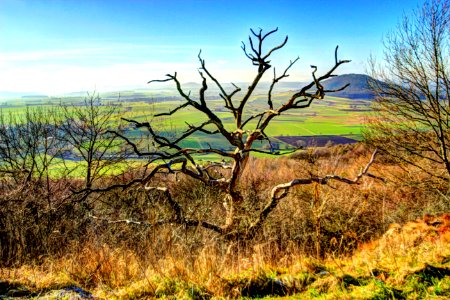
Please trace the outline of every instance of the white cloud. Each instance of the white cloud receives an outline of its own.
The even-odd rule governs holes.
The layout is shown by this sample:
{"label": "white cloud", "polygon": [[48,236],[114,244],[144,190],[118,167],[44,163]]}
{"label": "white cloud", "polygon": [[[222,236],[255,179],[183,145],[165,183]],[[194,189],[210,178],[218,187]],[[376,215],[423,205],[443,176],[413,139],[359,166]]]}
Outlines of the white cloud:
{"label": "white cloud", "polygon": [[146,62],[139,64],[114,64],[109,66],[97,67],[91,67],[71,65],[57,65],[53,64],[33,66],[12,67],[0,70],[0,75],[1,89],[9,91],[30,92],[38,92],[50,94],[57,94],[78,91],[90,91],[94,90],[101,91],[111,90],[129,87],[145,87],[147,82],[152,79],[164,78],[165,74],[178,71],[180,75],[180,80],[189,79],[196,75],[196,65],[188,63],[174,63]]}

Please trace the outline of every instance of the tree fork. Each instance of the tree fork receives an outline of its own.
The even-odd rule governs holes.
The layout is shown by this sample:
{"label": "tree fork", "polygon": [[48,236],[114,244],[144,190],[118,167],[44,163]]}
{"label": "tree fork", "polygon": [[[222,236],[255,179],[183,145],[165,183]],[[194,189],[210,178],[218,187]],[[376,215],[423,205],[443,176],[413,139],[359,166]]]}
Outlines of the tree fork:
{"label": "tree fork", "polygon": [[[238,229],[240,208],[245,204],[241,183],[243,172],[246,170],[251,152],[264,152],[253,145],[260,140],[271,143],[265,131],[273,120],[286,111],[307,108],[317,99],[322,99],[326,93],[345,89],[349,85],[333,90],[325,90],[322,84],[323,81],[334,76],[334,72],[342,65],[351,61],[338,59],[338,46],[334,52],[334,65],[321,76],[316,75],[318,70],[316,66],[312,66],[312,80],[278,105],[272,99],[272,94],[277,83],[289,76],[288,72],[299,59],[292,60],[278,77],[274,69],[273,78],[267,93],[267,107],[254,114],[247,115],[245,110],[263,76],[272,66],[271,55],[284,47],[288,40],[287,36],[279,43],[264,52],[265,42],[277,32],[277,28],[267,32],[252,30],[248,40],[248,47],[242,42],[242,49],[245,55],[257,69],[254,77],[247,89],[242,89],[233,83],[231,91],[227,90],[208,69],[200,51],[197,56],[200,64],[199,75],[202,83],[197,98],[192,97],[190,92],[185,92],[175,73],[166,75],[165,79],[148,81],[148,83],[161,82],[173,82],[178,93],[182,99],[182,103],[169,111],[154,115],[155,118],[166,116],[175,116],[183,109],[190,108],[202,114],[207,120],[200,124],[187,124],[187,129],[176,137],[170,138],[154,130],[152,123],[126,119],[138,129],[147,131],[156,148],[141,150],[131,139],[120,133],[116,133],[116,137],[121,138],[129,145],[136,155],[152,157],[147,165],[151,170],[125,184],[118,184],[95,191],[106,191],[116,188],[128,188],[140,185],[146,186],[156,174],[182,173],[205,184],[218,187],[226,196],[224,200],[224,219],[216,224],[207,220],[195,220],[186,215],[189,207],[184,207],[173,198],[167,187],[149,188],[164,193],[168,204],[174,216],[162,223],[173,222],[187,226],[199,226],[215,232],[227,239],[241,238],[250,238],[261,227],[268,216],[292,187],[299,184],[308,184],[314,182],[325,184],[331,179],[349,183],[353,181],[333,174],[323,178],[297,179],[288,184],[274,187],[274,192],[264,209],[255,216],[256,220],[244,229]],[[229,145],[228,150],[216,148],[210,146],[197,149],[183,147],[181,143],[199,132],[209,135],[218,135]],[[205,96],[208,87],[207,80],[212,81],[219,90],[219,98],[223,100],[223,105],[233,119],[234,129],[224,125],[225,121],[210,105]],[[203,165],[197,161],[196,154],[217,154],[224,159],[231,159],[231,171],[225,175],[217,175],[207,170],[212,167]],[[360,177],[368,175],[367,170]],[[270,150],[270,154],[278,155]],[[215,162],[214,167],[220,167]]]}

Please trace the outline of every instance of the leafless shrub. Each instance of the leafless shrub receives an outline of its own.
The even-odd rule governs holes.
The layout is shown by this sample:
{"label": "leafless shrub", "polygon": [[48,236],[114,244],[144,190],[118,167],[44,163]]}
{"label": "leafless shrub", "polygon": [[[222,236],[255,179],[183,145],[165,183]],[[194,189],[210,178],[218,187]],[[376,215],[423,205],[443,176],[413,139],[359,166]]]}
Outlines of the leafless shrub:
{"label": "leafless shrub", "polygon": [[435,180],[448,182],[450,171],[449,148],[449,105],[450,97],[449,90],[450,26],[450,1],[430,0],[416,10],[409,16],[405,16],[394,32],[385,37],[385,54],[381,64],[373,60],[371,66],[371,74],[376,79],[369,82],[372,89],[377,95],[374,107],[375,113],[368,120],[368,127],[364,137],[372,144],[382,149],[398,163],[413,165],[420,170],[432,176]]}

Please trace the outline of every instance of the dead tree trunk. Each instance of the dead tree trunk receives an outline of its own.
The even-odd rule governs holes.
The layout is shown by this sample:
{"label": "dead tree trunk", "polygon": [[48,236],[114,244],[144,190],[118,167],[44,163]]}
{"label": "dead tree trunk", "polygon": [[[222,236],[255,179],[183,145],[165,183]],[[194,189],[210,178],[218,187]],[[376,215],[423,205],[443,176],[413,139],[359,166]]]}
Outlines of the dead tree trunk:
{"label": "dead tree trunk", "polygon": [[[253,237],[262,226],[268,216],[295,185],[314,183],[325,184],[332,179],[351,184],[357,184],[363,175],[367,175],[368,168],[373,162],[373,157],[364,171],[354,181],[334,175],[296,180],[274,187],[266,205],[254,219],[250,226],[242,227],[237,216],[244,200],[241,185],[242,174],[246,168],[251,152],[265,152],[254,147],[255,141],[265,141],[271,145],[270,139],[265,132],[272,120],[289,111],[308,108],[317,99],[323,99],[326,93],[345,89],[348,84],[336,90],[325,90],[322,85],[323,81],[333,76],[338,67],[350,60],[338,60],[338,46],[335,50],[334,65],[321,76],[317,76],[317,67],[312,66],[312,79],[310,83],[302,87],[281,103],[272,100],[272,93],[276,84],[281,80],[289,76],[287,72],[299,59],[292,60],[279,77],[274,70],[272,82],[267,95],[267,109],[249,115],[245,109],[265,73],[272,68],[270,58],[273,53],[283,48],[288,40],[287,35],[282,42],[267,51],[263,51],[267,38],[276,33],[278,28],[263,34],[262,30],[256,31],[252,30],[247,44],[243,43],[242,48],[245,55],[257,69],[256,75],[250,85],[244,91],[236,85],[229,91],[211,74],[199,52],[198,58],[200,65],[199,72],[201,87],[196,98],[184,91],[176,73],[166,75],[166,79],[149,81],[149,83],[170,81],[174,83],[179,94],[183,100],[182,104],[168,112],[154,115],[154,118],[171,116],[175,117],[180,110],[189,107],[202,114],[207,120],[199,124],[188,124],[185,131],[177,137],[169,138],[157,132],[151,123],[125,119],[137,128],[147,130],[158,150],[152,151],[143,151],[130,139],[119,132],[114,133],[128,143],[137,155],[152,157],[150,163],[154,166],[152,170],[126,184],[110,186],[101,190],[108,190],[119,187],[127,188],[139,185],[147,186],[156,173],[182,173],[206,184],[218,187],[226,194],[224,205],[226,213],[221,224],[214,224],[207,220],[198,220],[186,214],[187,208],[179,204],[166,187],[150,187],[160,191],[166,195],[167,202],[174,215],[160,223],[176,223],[188,226],[201,226],[229,239],[235,238],[246,239]],[[229,151],[212,147],[197,149],[182,147],[181,142],[197,133],[220,136],[233,150]],[[223,102],[223,106],[233,119],[234,128],[230,129],[208,103],[205,94],[208,88],[208,81],[212,82],[219,91],[219,95]],[[195,155],[203,153],[216,154],[231,163],[203,165],[197,161]],[[228,174],[221,176],[213,175],[208,170],[212,167],[222,167],[232,169]],[[274,151],[265,151],[272,154]]]}

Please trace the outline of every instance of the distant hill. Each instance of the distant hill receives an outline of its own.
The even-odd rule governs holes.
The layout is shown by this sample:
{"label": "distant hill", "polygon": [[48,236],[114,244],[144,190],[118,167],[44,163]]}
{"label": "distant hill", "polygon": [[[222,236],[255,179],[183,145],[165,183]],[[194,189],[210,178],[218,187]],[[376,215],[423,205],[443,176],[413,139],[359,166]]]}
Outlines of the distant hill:
{"label": "distant hill", "polygon": [[23,92],[16,92],[4,91],[0,91],[0,99],[15,98],[36,98],[43,97],[48,98],[46,97],[48,96],[37,93]]}
{"label": "distant hill", "polygon": [[[345,74],[334,77],[322,82],[325,89],[337,89],[348,83],[351,85],[343,91],[332,93],[328,93],[328,95],[338,97],[353,99],[372,99],[376,96],[369,88],[368,81],[373,80],[370,76],[363,74]],[[148,96],[151,99],[160,97],[164,101],[180,97],[173,85],[150,85],[145,89],[109,92],[100,93],[100,98],[116,98],[120,93],[121,99],[142,101],[142,93],[153,92],[157,94]],[[307,82],[279,81],[275,87],[273,94],[282,93],[292,91],[297,91],[307,84]],[[0,91],[0,99],[17,98],[29,99],[36,98],[46,98],[49,96],[36,93]],[[261,82],[254,91],[254,95],[266,95],[271,83],[272,82]],[[216,85],[209,83],[207,94],[207,99],[218,99],[219,90]],[[201,84],[196,82],[188,82],[181,85],[186,92],[191,91],[195,93],[201,88]],[[73,97],[85,97],[88,93],[86,91],[78,92],[66,93],[60,96]],[[250,84],[250,82],[238,82],[235,84],[243,89],[241,93],[245,92]],[[223,83],[222,85],[226,91],[231,91],[236,88],[230,83]]]}
{"label": "distant hill", "polygon": [[355,99],[375,99],[375,94],[370,90],[368,82],[375,79],[367,75],[363,74],[345,74],[339,76],[333,77],[323,82],[324,88],[330,90],[334,89],[338,89],[349,83],[351,84],[345,90],[338,92],[333,93],[329,93],[330,96],[340,97],[344,98]]}

